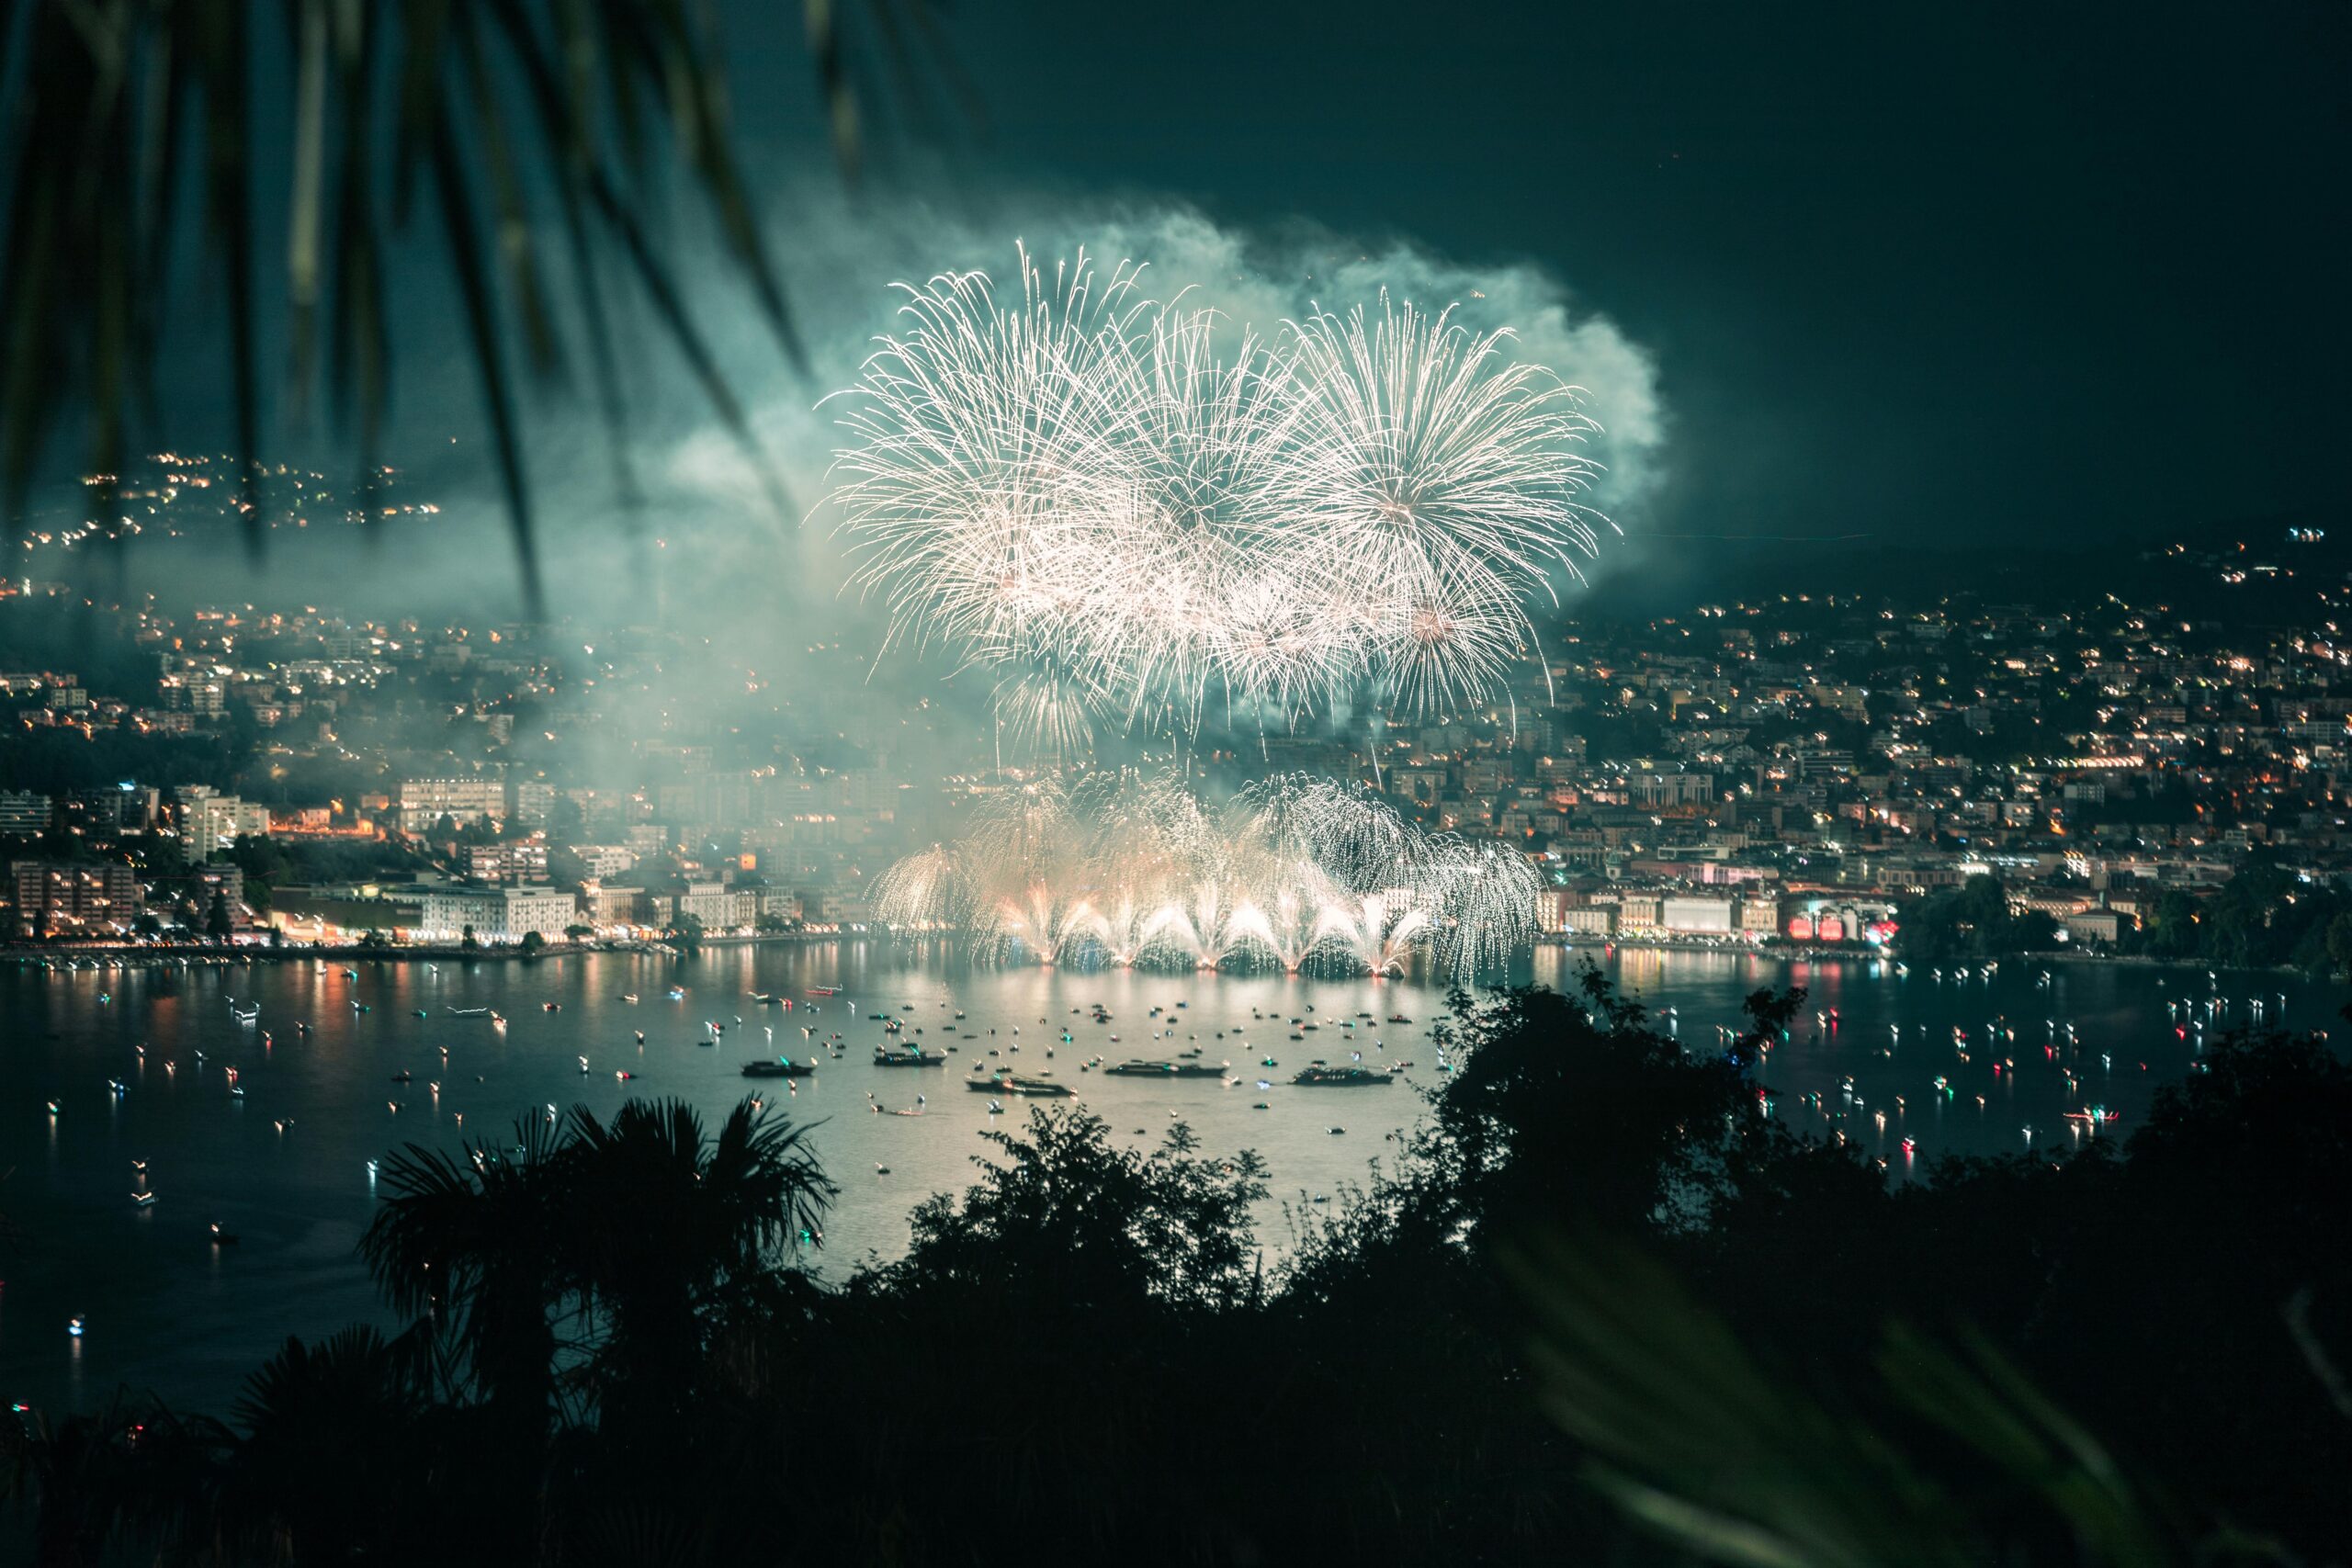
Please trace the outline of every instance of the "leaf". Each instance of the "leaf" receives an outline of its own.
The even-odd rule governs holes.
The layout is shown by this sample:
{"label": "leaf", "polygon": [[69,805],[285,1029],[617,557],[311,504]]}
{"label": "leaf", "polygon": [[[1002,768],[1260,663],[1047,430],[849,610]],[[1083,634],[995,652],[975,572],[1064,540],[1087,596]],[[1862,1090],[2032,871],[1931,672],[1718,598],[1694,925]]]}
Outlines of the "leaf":
{"label": "leaf", "polygon": [[313,362],[317,309],[320,290],[330,30],[325,0],[297,0],[295,123],[295,152],[289,203],[288,270],[294,402],[298,410],[306,403]]}
{"label": "leaf", "polygon": [[463,303],[515,542],[526,607],[535,617],[543,608],[527,483],[514,424],[491,282],[483,266],[471,208],[451,130],[446,119],[437,122],[433,146],[434,178],[453,271]]}
{"label": "leaf", "polygon": [[[284,0],[286,67],[258,70],[249,6],[213,0],[0,0],[0,77],[16,135],[6,157],[0,272],[0,495],[14,513],[59,426],[79,421],[95,471],[115,473],[156,420],[157,369],[171,314],[218,322],[226,340],[243,536],[256,557],[264,546],[260,338],[284,310],[286,406],[307,410],[323,349],[331,411],[357,438],[353,508],[367,515],[393,385],[399,305],[388,290],[390,247],[406,227],[421,180],[429,181],[447,242],[447,279],[462,308],[527,592],[537,604],[538,575],[517,396],[506,355],[519,350],[538,377],[560,376],[564,303],[576,314],[621,491],[634,496],[609,281],[641,291],[729,433],[753,456],[778,512],[791,509],[644,216],[665,153],[709,204],[729,259],[789,364],[807,365],[763,222],[734,151],[724,49],[708,6],[666,0]],[[844,175],[860,167],[867,140],[851,13],[837,0],[806,0],[802,21]],[[920,111],[924,59],[963,91],[922,0],[867,0],[898,90]],[[282,287],[273,287],[255,253],[257,124],[291,128]],[[552,288],[532,220],[544,192],[563,225],[568,301]],[[526,137],[504,91],[509,65],[527,84]],[[184,274],[198,277],[197,309],[174,310],[173,284]],[[194,231],[175,214],[187,178],[202,209]],[[193,231],[206,266],[191,270],[180,242]],[[111,479],[100,479],[88,498],[106,513]]]}
{"label": "leaf", "polygon": [[198,34],[198,69],[203,82],[206,116],[206,193],[208,227],[224,269],[243,529],[249,554],[258,559],[264,546],[264,525],[256,481],[260,459],[253,258],[253,224],[247,116],[250,62],[245,8],[236,6],[204,7],[192,18]]}

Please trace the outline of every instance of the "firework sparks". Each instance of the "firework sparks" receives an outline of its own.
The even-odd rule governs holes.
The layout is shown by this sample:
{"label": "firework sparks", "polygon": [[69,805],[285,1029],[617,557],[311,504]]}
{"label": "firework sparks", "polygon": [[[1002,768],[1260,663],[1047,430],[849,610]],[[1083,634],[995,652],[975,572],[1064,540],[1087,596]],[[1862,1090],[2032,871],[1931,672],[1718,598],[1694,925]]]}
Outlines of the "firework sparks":
{"label": "firework sparks", "polygon": [[1181,786],[1130,772],[1042,782],[989,803],[959,840],[905,859],[887,872],[876,891],[882,918],[901,929],[956,930],[991,955],[1047,963],[1346,969],[1373,974],[1399,974],[1418,953],[1456,976],[1496,964],[1532,936],[1538,877],[1525,858],[1502,846],[1423,831],[1359,788],[1306,774],[1284,774],[1252,785],[1215,814]]}
{"label": "firework sparks", "polygon": [[1125,264],[1100,276],[1082,256],[1048,273],[1022,253],[1019,301],[1003,300],[982,274],[948,274],[906,292],[904,330],[881,341],[847,399],[832,495],[858,562],[854,583],[888,606],[893,643],[944,647],[968,664],[996,671],[1001,708],[1023,739],[1064,753],[1090,742],[1098,723],[1195,731],[1216,711],[1279,728],[1363,692],[1393,710],[1420,717],[1488,702],[1535,635],[1524,606],[1597,553],[1605,519],[1580,501],[1598,468],[1582,446],[1598,429],[1574,388],[1510,355],[1510,339],[1383,299],[1375,310],[1314,314],[1267,337],[1235,328],[1205,307],[1146,298],[1139,268]]}

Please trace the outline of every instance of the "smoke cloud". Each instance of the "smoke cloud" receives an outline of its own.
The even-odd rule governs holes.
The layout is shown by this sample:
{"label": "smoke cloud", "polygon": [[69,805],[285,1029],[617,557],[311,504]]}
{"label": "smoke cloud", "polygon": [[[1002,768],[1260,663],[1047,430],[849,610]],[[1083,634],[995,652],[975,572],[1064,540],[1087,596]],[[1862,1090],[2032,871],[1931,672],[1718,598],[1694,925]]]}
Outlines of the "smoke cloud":
{"label": "smoke cloud", "polygon": [[[1582,389],[1601,431],[1587,450],[1605,467],[1589,499],[1623,528],[1583,570],[1600,591],[1635,562],[1645,509],[1660,483],[1667,422],[1652,356],[1554,272],[1524,260],[1477,265],[1448,258],[1406,237],[1350,237],[1302,219],[1268,229],[1233,225],[1176,200],[922,182],[856,195],[820,178],[764,194],[805,366],[791,364],[713,240],[681,219],[684,294],[741,404],[785,505],[720,419],[656,323],[624,311],[617,327],[635,500],[616,487],[614,440],[586,389],[532,398],[524,426],[548,609],[581,629],[660,624],[685,629],[705,654],[635,700],[655,718],[710,706],[710,695],[755,676],[782,689],[866,671],[863,702],[899,707],[944,695],[953,665],[897,651],[874,662],[885,637],[882,612],[842,592],[848,566],[823,499],[839,432],[826,395],[852,384],[876,335],[898,329],[899,283],[973,268],[1017,289],[1019,243],[1047,268],[1082,254],[1103,274],[1124,260],[1144,265],[1144,293],[1216,308],[1234,325],[1268,333],[1312,312],[1375,305],[1382,291],[1482,332],[1510,328],[1512,352]],[[275,536],[261,576],[233,547],[142,546],[128,554],[128,588],[223,601],[308,599],[356,615],[479,625],[523,608],[506,516],[455,310],[403,344],[399,400],[382,448],[440,514],[371,526],[360,540],[340,526]],[[952,711],[977,720],[987,687],[971,679],[954,684]],[[1570,614],[1581,591],[1559,585]]]}
{"label": "smoke cloud", "polygon": [[[1477,266],[1449,260],[1408,240],[1360,241],[1302,220],[1268,231],[1220,223],[1197,209],[1170,201],[1080,198],[1046,191],[854,200],[830,186],[777,202],[792,218],[776,236],[810,358],[807,378],[768,367],[749,374],[753,427],[806,515],[804,541],[790,552],[803,579],[839,584],[842,565],[829,540],[833,520],[820,502],[837,433],[823,394],[850,384],[877,335],[898,326],[896,281],[919,284],[942,272],[980,270],[1006,289],[1018,288],[1018,243],[1047,269],[1083,254],[1103,274],[1124,260],[1143,265],[1146,295],[1213,307],[1235,325],[1267,333],[1320,309],[1342,312],[1388,296],[1432,310],[1449,308],[1473,331],[1510,330],[1513,352],[1582,389],[1603,431],[1591,448],[1605,468],[1591,499],[1633,536],[1658,483],[1666,423],[1653,358],[1550,271],[1526,261]],[[713,424],[672,439],[661,466],[663,479],[691,510],[741,514],[761,505],[758,480],[729,435]],[[1594,572],[1607,573],[1626,546],[1611,539]]]}

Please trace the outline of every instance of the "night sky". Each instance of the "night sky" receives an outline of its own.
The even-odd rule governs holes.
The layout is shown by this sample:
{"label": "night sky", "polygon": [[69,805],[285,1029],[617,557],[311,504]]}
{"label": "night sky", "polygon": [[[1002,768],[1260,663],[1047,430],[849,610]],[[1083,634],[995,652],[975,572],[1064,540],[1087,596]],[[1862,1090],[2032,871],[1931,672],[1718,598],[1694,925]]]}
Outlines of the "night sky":
{"label": "night sky", "polygon": [[[1193,212],[1276,287],[1311,257],[1415,257],[1421,296],[1512,274],[1481,326],[1516,297],[1567,300],[1631,350],[1639,410],[1578,364],[1602,423],[1639,445],[1603,454],[1624,493],[1600,497],[1627,530],[1597,569],[1634,610],[1815,573],[1825,559],[1859,577],[1906,578],[1918,547],[1965,550],[1997,567],[2021,547],[2154,544],[2202,530],[2261,538],[2284,519],[2331,526],[2352,494],[2338,451],[2352,413],[2347,385],[2352,5],[2182,6],[1082,6],[1057,0],[955,5],[945,32],[985,114],[973,124],[934,72],[918,126],[860,7],[844,8],[871,130],[865,179],[845,197],[834,170],[797,6],[729,0],[721,6],[743,158],[814,351],[808,372],[791,374],[682,196],[654,227],[676,242],[692,300],[800,499],[820,496],[832,415],[815,410],[888,322],[892,281],[975,265],[1008,278],[1013,241],[1120,255]],[[388,455],[468,519],[467,541],[505,525],[439,235],[424,220],[404,235],[393,287],[409,303]],[[539,398],[525,423],[537,493],[574,538],[615,502],[590,401]],[[631,339],[633,422],[652,471],[694,474],[674,454],[724,448],[707,403],[654,329]],[[177,310],[163,441],[219,448],[231,441],[211,307]],[[349,461],[280,423],[265,455]],[[286,174],[263,154],[264,233],[277,232]],[[1156,287],[1204,282],[1161,254]],[[744,509],[722,493],[713,532],[737,532]],[[1317,272],[1293,300],[1335,304]],[[1095,231],[1119,214],[1144,215],[1122,234]]]}
{"label": "night sky", "polygon": [[[1655,534],[1866,536],[1887,542],[2001,546],[2077,532],[2137,539],[2173,528],[2343,503],[2347,199],[2346,82],[2352,81],[2352,7],[1590,6],[1098,6],[1034,1],[958,10],[957,51],[988,102],[986,137],[949,157],[965,177],[1184,198],[1229,225],[1274,228],[1302,217],[1366,239],[1404,236],[1464,263],[1536,261],[1657,355],[1669,423],[1666,484],[1645,525]],[[749,133],[789,141],[815,123],[752,87],[768,70],[806,73],[796,36],[758,39],[768,8],[735,7]]]}

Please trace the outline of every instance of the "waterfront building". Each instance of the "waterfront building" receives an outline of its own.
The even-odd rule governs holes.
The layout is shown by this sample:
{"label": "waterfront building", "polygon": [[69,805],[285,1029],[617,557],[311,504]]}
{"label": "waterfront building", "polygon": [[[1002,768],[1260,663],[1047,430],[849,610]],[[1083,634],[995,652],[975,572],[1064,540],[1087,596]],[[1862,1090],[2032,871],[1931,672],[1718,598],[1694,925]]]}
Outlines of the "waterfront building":
{"label": "waterfront building", "polygon": [[141,890],[133,869],[124,864],[74,865],[33,859],[13,863],[10,877],[12,898],[8,912],[10,934],[24,939],[46,932],[57,936],[114,936],[127,933],[144,908]]}
{"label": "waterfront building", "polygon": [[544,941],[560,941],[567,927],[579,923],[578,903],[571,893],[540,888],[516,887],[493,888],[454,886],[427,889],[423,893],[417,934],[425,941],[441,942],[459,940],[469,927],[478,941],[487,943],[512,943],[535,931]]}

